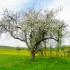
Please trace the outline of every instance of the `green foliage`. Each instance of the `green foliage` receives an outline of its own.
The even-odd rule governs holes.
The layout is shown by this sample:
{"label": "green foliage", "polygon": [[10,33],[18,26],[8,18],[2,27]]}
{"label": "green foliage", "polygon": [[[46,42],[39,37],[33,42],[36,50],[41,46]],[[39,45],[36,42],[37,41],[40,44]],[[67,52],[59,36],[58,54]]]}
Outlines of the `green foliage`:
{"label": "green foliage", "polygon": [[63,45],[65,46],[60,46],[60,49],[63,50],[64,50],[68,49],[69,51],[70,47],[70,46],[69,46]]}
{"label": "green foliage", "polygon": [[20,51],[22,49],[20,47],[16,47],[16,50]]}

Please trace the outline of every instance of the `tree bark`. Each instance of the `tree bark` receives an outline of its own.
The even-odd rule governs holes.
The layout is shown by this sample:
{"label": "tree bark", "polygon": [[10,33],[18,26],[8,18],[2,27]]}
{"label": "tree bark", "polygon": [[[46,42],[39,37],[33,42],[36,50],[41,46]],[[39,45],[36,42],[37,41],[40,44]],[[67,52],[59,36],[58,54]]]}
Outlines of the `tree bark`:
{"label": "tree bark", "polygon": [[35,59],[35,53],[31,52],[31,61],[34,61]]}

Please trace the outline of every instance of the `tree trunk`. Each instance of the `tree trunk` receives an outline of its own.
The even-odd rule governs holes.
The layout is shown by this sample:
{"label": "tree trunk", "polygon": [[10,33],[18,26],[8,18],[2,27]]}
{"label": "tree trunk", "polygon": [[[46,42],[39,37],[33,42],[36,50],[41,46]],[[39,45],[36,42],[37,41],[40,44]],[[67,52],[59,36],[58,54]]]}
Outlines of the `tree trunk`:
{"label": "tree trunk", "polygon": [[60,47],[59,38],[58,40],[56,50],[56,56],[59,57],[59,45]]}
{"label": "tree trunk", "polygon": [[35,59],[35,53],[32,53],[31,51],[31,61],[34,61]]}

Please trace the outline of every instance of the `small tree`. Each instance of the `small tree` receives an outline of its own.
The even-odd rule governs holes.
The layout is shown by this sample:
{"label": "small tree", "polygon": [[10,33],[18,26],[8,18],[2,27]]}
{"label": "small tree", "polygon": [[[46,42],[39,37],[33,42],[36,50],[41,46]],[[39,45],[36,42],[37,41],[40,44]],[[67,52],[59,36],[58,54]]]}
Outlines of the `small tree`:
{"label": "small tree", "polygon": [[22,49],[20,47],[16,47],[16,49],[18,52],[18,57],[19,55],[19,51]]}

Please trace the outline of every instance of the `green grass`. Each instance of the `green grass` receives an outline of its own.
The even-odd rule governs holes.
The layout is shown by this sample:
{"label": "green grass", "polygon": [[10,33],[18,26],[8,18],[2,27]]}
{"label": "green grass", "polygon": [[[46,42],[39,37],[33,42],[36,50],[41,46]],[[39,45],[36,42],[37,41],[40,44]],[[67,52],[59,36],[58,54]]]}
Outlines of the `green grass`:
{"label": "green grass", "polygon": [[[33,63],[30,59],[30,52],[28,50],[24,50],[22,49],[19,51],[18,51],[14,48],[15,49],[11,48],[12,49],[8,48],[0,48],[0,70],[70,70],[70,58],[64,57],[66,58],[62,57],[57,58],[59,57],[54,57],[44,56],[46,57],[40,56],[36,56],[35,62],[34,60]],[[48,53],[49,55],[49,52]]]}
{"label": "green grass", "polygon": [[19,52],[16,48],[0,48],[0,54],[4,54],[13,55],[21,55],[26,56],[30,56],[30,51],[23,49],[22,48]]}
{"label": "green grass", "polygon": [[0,54],[0,70],[70,70],[70,59],[68,58],[62,58],[50,57],[52,58],[48,57],[39,57],[37,56],[34,62],[31,61],[29,56],[24,56],[10,55],[5,55],[1,54],[3,55]]}

